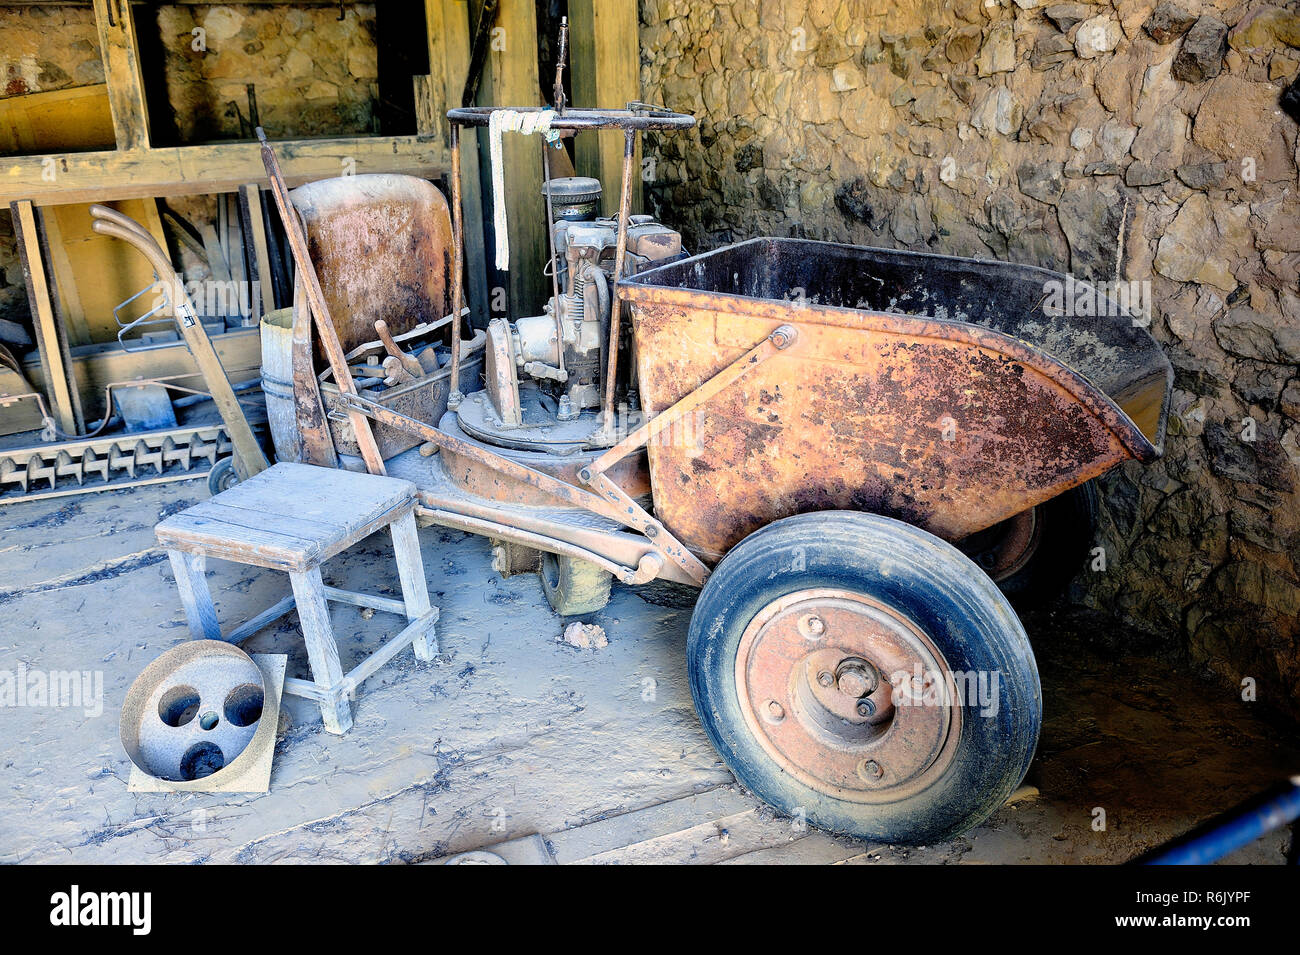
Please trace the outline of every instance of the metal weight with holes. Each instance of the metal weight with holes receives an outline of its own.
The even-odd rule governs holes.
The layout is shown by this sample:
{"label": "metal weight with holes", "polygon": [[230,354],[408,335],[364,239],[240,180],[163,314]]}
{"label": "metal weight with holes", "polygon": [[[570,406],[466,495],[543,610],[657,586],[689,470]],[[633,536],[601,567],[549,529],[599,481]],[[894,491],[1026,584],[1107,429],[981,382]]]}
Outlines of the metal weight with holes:
{"label": "metal weight with holes", "polygon": [[252,756],[276,730],[275,719],[262,720],[266,691],[262,671],[243,650],[220,641],[194,641],[172,648],[146,667],[127,692],[120,721],[121,740],[126,753],[138,769],[152,777],[174,783],[196,783],[203,779],[203,788],[210,788],[219,781],[218,777],[238,772],[240,760]]}

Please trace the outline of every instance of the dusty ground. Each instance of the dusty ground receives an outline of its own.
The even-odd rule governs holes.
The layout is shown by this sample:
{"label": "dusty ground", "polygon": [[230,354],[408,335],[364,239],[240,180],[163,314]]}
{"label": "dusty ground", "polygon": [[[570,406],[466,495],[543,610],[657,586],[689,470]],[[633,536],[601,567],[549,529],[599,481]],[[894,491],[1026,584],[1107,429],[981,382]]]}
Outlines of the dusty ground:
{"label": "dusty ground", "polygon": [[[604,832],[613,816],[698,794],[716,800],[731,778],[711,749],[693,714],[682,657],[690,604],[679,592],[618,587],[609,608],[592,618],[606,629],[611,643],[598,651],[558,645],[561,628],[531,576],[503,581],[490,571],[486,542],[456,533],[422,532],[428,582],[441,611],[442,660],[435,666],[418,666],[408,650],[361,688],[352,733],[340,739],[323,733],[316,710],[299,699],[286,702],[269,795],[132,795],[125,790],[129,764],[118,741],[118,710],[128,685],[150,660],[188,637],[167,561],[154,546],[151,527],[163,516],[207,496],[203,483],[191,482],[11,506],[0,512],[0,670],[77,670],[103,673],[103,708],[31,706],[0,708],[0,862],[422,861],[535,833]],[[1255,708],[1140,654],[1099,650],[1126,642],[1110,623],[1061,610],[1028,619],[1042,667],[1047,717],[1037,760],[1028,779],[1041,793],[1004,808],[983,827],[950,844],[909,850],[863,845],[833,855],[861,862],[1121,862],[1300,768],[1293,729],[1268,723]],[[652,851],[607,850],[601,861],[830,860],[824,851],[781,852],[793,827],[756,808],[748,815],[763,831],[745,844],[743,826],[681,825],[679,802],[673,837],[659,838]],[[212,589],[228,627],[288,593],[281,575],[213,562]],[[325,567],[327,583],[395,594],[396,576],[384,538],[374,538]],[[395,617],[338,605],[333,612],[346,666],[394,625]],[[289,652],[289,675],[309,676],[293,616],[245,644],[252,651]],[[1236,854],[1235,861],[1281,862],[1290,837],[1281,831]],[[1106,831],[1093,830],[1096,808],[1106,810]]]}

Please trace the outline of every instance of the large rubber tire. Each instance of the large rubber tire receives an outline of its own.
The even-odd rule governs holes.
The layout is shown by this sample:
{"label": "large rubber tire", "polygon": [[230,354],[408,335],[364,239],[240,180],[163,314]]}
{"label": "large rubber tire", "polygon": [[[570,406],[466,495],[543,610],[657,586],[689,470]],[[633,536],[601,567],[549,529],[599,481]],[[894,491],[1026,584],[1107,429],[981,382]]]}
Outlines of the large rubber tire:
{"label": "large rubber tire", "polygon": [[[1002,573],[993,572],[993,578],[1004,594],[1023,607],[1039,606],[1058,597],[1074,577],[1083,569],[1090,549],[1094,546],[1099,508],[1098,496],[1094,483],[1088,482],[1034,508],[1031,515],[1035,524],[1032,547]],[[1000,532],[1012,523],[1014,518],[959,544],[960,549],[988,571],[1000,542]]]}
{"label": "large rubber tire", "polygon": [[604,608],[610,599],[612,575],[591,562],[571,557],[544,552],[542,556],[539,573],[544,594],[553,610],[561,616],[573,616],[596,612]]}
{"label": "large rubber tire", "polygon": [[[704,586],[690,625],[687,648],[690,682],[697,713],[710,739],[739,781],[757,796],[787,814],[800,814],[817,827],[872,840],[901,844],[930,844],[955,837],[982,822],[1003,804],[1021,782],[1035,753],[1041,722],[1041,693],[1036,665],[1028,639],[1010,604],[988,577],[954,547],[925,532],[896,520],[857,512],[821,512],[795,516],[774,523],[747,537],[724,558]],[[747,726],[739,698],[735,666],[743,633],[757,614],[783,596],[820,588],[834,588],[868,596],[911,621],[939,649],[950,672],[981,671],[1000,674],[995,712],[981,717],[979,707],[962,706],[958,733],[942,772],[918,790],[893,801],[863,803],[810,786],[782,767]]]}

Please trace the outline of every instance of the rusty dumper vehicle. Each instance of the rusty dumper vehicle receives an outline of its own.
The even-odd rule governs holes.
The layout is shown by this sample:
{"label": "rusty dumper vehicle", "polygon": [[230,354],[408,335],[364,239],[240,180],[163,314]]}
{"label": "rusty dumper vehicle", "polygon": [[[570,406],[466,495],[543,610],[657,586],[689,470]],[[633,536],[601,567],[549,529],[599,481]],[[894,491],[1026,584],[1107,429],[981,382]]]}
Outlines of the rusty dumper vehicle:
{"label": "rusty dumper vehicle", "polygon": [[[895,843],[931,843],[966,831],[1000,807],[1025,776],[1038,740],[1043,706],[1033,649],[1002,587],[1023,592],[1041,585],[1053,560],[1070,575],[1082,561],[1065,546],[1090,543],[1090,480],[1130,458],[1148,462],[1161,454],[1172,368],[1143,326],[1117,305],[1083,317],[1047,307],[1046,289],[1066,276],[1033,267],[783,238],[758,238],[688,257],[676,232],[628,208],[637,134],[689,129],[693,117],[632,103],[627,110],[560,109],[546,118],[552,131],[620,131],[626,144],[619,216],[603,220],[594,213],[600,182],[547,178],[553,295],[543,315],[496,319],[471,334],[463,326],[463,234],[460,199],[460,128],[489,126],[493,108],[451,109],[453,158],[450,209],[437,191],[360,176],[284,190],[269,145],[264,152],[298,262],[302,290],[274,364],[292,366],[292,412],[275,436],[280,458],[410,477],[420,488],[419,520],[488,537],[503,575],[534,569],[558,614],[592,613],[607,602],[612,578],[633,586],[661,579],[700,588],[688,633],[687,662],[696,711],[713,744],[741,783],[772,805],[827,829]],[[355,341],[380,314],[390,342]],[[356,272],[370,276],[369,294],[358,294]],[[320,353],[308,346],[314,320]]]}

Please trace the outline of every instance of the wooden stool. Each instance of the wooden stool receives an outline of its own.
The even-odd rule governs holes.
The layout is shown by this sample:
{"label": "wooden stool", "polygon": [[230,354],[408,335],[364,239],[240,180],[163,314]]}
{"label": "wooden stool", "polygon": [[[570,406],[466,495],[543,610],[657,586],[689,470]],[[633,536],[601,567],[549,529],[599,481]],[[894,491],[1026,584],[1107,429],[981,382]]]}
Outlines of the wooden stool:
{"label": "wooden stool", "polygon": [[[434,627],[439,611],[430,604],[413,513],[416,486],[405,480],[304,465],[279,463],[219,495],[164,520],[155,528],[158,541],[167,548],[191,633],[195,639],[218,639],[237,644],[297,607],[314,682],[287,678],[284,692],[314,700],[320,705],[325,730],[341,735],[352,726],[350,700],[358,685],[409,644],[419,661],[431,661],[438,652]],[[204,571],[208,556],[288,572],[294,593],[222,636]],[[402,601],[324,586],[320,564],[383,527],[390,528],[402,590]],[[408,625],[345,675],[341,666],[328,609],[328,600],[405,615]]]}

